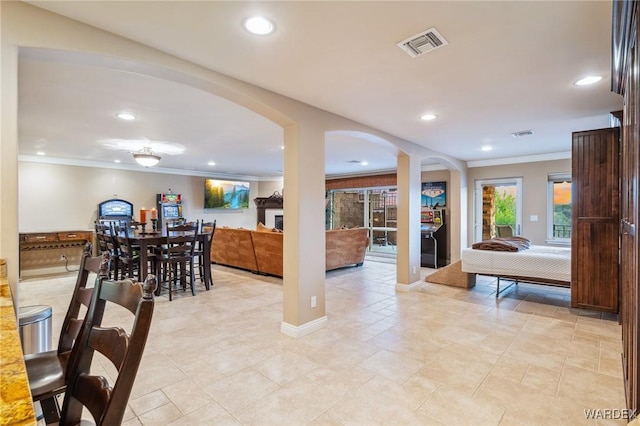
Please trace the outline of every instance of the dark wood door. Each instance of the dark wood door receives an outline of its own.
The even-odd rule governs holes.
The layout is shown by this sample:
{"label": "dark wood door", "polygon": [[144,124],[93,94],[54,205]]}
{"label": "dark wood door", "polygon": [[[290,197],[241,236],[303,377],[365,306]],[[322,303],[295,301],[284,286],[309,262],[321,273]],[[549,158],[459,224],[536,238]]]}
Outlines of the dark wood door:
{"label": "dark wood door", "polygon": [[626,2],[613,1],[612,10],[612,90],[624,96],[624,107],[622,116],[621,169],[621,291],[620,320],[622,327],[623,352],[622,356],[623,370],[627,407],[637,414],[640,407],[640,349],[639,345],[640,293],[638,286],[638,241],[640,173],[640,82],[639,68],[640,60],[637,43],[640,23],[638,19],[638,2]]}
{"label": "dark wood door", "polygon": [[619,304],[619,243],[620,209],[619,186],[619,128],[608,128],[573,133],[572,154],[572,185],[573,189],[572,206],[573,223],[572,248],[572,274],[571,291],[572,306],[617,313]]}
{"label": "dark wood door", "polygon": [[629,54],[629,60],[633,65],[626,77],[627,92],[622,120],[621,161],[621,295],[620,320],[622,327],[623,350],[622,357],[626,399],[628,408],[636,410],[640,409],[640,393],[638,388],[640,384],[640,372],[638,368],[639,347],[638,330],[640,295],[638,289],[638,240],[637,236],[638,212],[639,154],[640,111],[637,106],[640,98],[638,68],[640,64],[635,43],[631,48]]}

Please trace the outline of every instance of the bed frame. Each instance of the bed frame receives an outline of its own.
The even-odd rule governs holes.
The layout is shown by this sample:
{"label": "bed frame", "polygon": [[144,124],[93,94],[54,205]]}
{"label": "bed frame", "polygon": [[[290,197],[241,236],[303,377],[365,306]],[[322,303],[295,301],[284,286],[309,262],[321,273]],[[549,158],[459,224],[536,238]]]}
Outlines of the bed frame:
{"label": "bed frame", "polygon": [[[503,275],[498,275],[492,274],[482,273],[479,275],[492,276],[497,278],[497,283],[496,300],[499,296],[500,292],[506,290],[514,285],[518,285],[519,282],[530,284],[544,285],[558,287],[570,288],[570,282],[568,281],[553,280],[549,279],[530,277],[515,276]],[[504,286],[501,290],[501,279],[512,281],[508,285]]]}
{"label": "bed frame", "polygon": [[[511,252],[467,249],[463,249],[461,258],[462,262],[462,271],[471,274],[497,277],[497,285],[496,298],[498,298],[501,292],[521,282],[526,283],[570,288],[571,264],[571,253],[569,248],[563,248],[533,245],[529,249],[516,252]],[[507,280],[512,282],[501,288],[501,280]]]}

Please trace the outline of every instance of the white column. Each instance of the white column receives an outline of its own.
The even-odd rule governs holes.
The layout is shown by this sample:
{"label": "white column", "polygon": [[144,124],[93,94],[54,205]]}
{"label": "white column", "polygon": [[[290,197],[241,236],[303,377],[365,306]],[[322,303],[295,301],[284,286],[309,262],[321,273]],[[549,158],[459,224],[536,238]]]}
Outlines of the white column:
{"label": "white column", "polygon": [[2,44],[2,63],[0,99],[1,120],[0,169],[0,258],[7,259],[7,276],[11,288],[14,305],[18,307],[19,293],[18,278],[19,272],[18,215],[18,131],[18,75],[18,48],[7,37],[3,37]]}
{"label": "white column", "polygon": [[397,167],[398,209],[397,240],[397,278],[396,291],[409,291],[420,284],[420,220],[421,160],[418,156],[404,155],[398,156]]}
{"label": "white column", "polygon": [[[468,211],[466,173],[458,170],[450,170],[450,185],[451,190],[447,196],[447,209],[448,217],[446,218],[450,235],[450,262],[453,263],[460,259],[461,248],[467,248],[467,217]],[[453,224],[460,225],[458,226],[451,226]]]}
{"label": "white column", "polygon": [[284,234],[283,319],[280,331],[292,337],[301,337],[325,326],[327,321],[325,306],[325,221],[324,214],[325,168],[324,132],[310,125],[293,125],[284,129]]}

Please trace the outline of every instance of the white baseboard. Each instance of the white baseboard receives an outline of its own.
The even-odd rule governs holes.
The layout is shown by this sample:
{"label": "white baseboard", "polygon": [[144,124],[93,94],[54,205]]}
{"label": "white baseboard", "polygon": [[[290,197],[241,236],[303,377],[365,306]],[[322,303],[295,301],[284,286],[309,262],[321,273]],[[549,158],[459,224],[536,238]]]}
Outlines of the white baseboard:
{"label": "white baseboard", "polygon": [[21,271],[20,276],[21,278],[25,278],[41,276],[54,275],[70,273],[77,273],[78,265],[71,265],[68,270],[63,266],[58,266],[45,268],[33,269],[29,269]]}
{"label": "white baseboard", "polygon": [[395,290],[401,292],[409,292],[421,286],[424,282],[422,281],[417,281],[415,282],[410,284],[406,284],[396,283],[395,286]]}
{"label": "white baseboard", "polygon": [[286,335],[295,338],[299,338],[309,334],[318,330],[325,327],[328,323],[328,319],[326,315],[324,316],[299,326],[295,326],[290,324],[283,321],[281,324],[281,332]]}

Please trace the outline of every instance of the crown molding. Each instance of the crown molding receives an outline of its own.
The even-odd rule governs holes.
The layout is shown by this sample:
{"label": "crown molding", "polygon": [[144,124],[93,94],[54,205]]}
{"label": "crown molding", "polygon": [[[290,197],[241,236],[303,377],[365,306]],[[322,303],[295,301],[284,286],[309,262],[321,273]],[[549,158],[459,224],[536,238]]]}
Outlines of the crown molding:
{"label": "crown molding", "polygon": [[473,161],[467,162],[467,168],[494,166],[523,163],[534,162],[548,161],[566,159],[571,159],[571,151],[566,151],[564,152],[560,152],[527,156],[493,159]]}
{"label": "crown molding", "polygon": [[267,177],[261,177],[246,175],[238,175],[226,173],[215,173],[192,170],[165,168],[154,166],[155,167],[146,168],[136,164],[130,164],[105,162],[41,156],[25,155],[18,155],[18,161],[35,163],[52,164],[96,168],[100,168],[132,171],[144,173],[152,173],[215,178],[220,178],[240,180],[261,181],[269,181],[283,178],[281,176]]}

